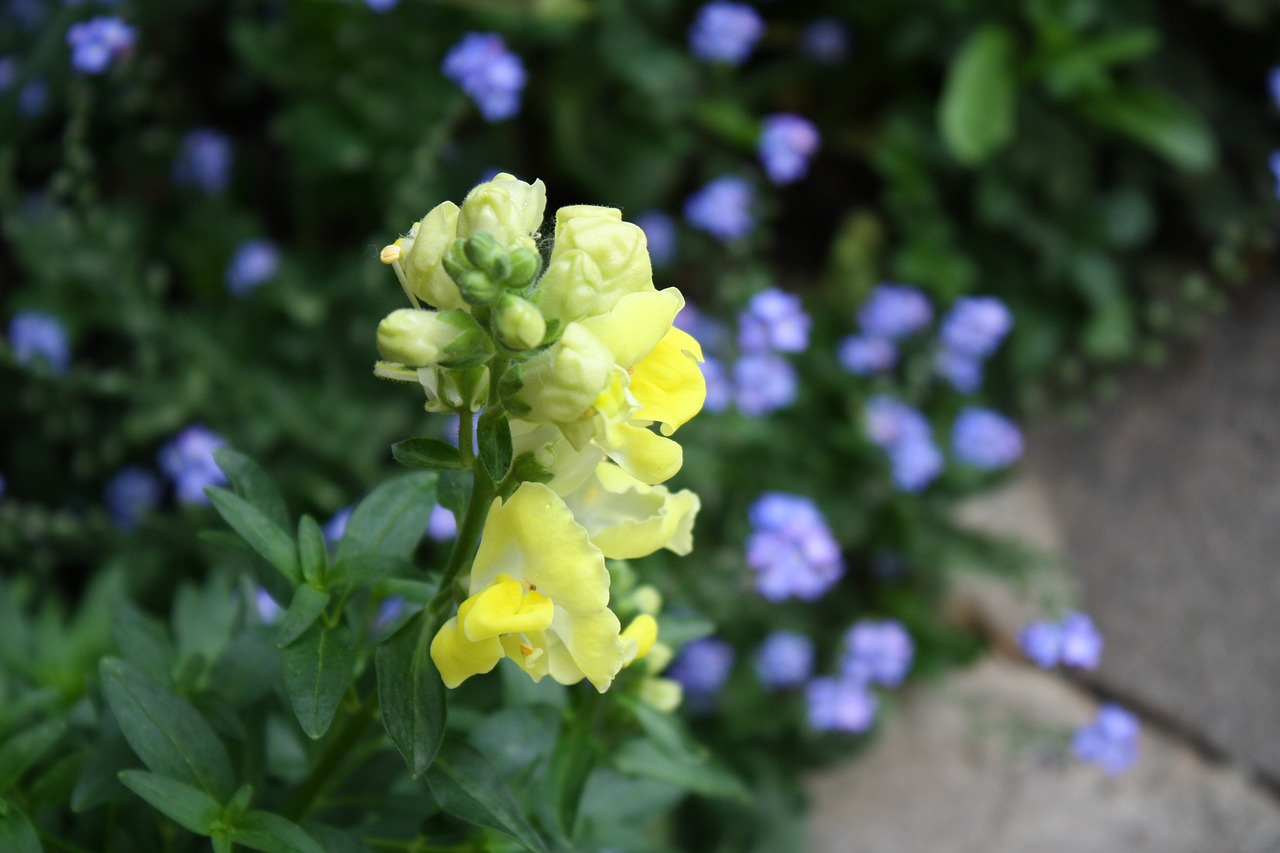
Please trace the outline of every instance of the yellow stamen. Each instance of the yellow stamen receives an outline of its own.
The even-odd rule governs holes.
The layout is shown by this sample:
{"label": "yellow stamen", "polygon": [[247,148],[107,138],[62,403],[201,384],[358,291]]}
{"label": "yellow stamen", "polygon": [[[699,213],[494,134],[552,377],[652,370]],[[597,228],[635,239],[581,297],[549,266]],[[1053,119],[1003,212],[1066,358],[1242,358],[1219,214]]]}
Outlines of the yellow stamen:
{"label": "yellow stamen", "polygon": [[380,253],[380,261],[385,264],[390,265],[401,259],[402,254],[401,247],[395,244],[391,244],[383,248]]}

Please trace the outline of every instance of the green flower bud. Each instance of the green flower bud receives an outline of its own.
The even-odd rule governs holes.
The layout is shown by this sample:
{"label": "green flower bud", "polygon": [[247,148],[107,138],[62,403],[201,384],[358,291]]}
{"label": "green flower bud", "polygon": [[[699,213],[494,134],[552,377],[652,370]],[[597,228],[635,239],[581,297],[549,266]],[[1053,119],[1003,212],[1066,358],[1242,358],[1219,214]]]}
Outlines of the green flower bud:
{"label": "green flower bud", "polygon": [[469,237],[480,232],[489,233],[501,248],[507,248],[521,238],[535,233],[541,225],[546,201],[545,185],[539,179],[530,185],[504,172],[492,180],[473,188],[464,201],[459,214],[457,234],[462,237]]}
{"label": "green flower bud", "polygon": [[480,271],[468,271],[457,281],[464,300],[473,305],[486,305],[493,301],[501,292],[500,286],[485,273]]}
{"label": "green flower bud", "polygon": [[527,300],[511,293],[506,293],[498,300],[494,315],[494,321],[496,336],[504,345],[513,350],[524,350],[531,349],[539,345],[545,337],[547,328],[545,319],[539,309]]}
{"label": "green flower bud", "polygon": [[[630,293],[653,290],[652,269],[643,230],[634,224],[622,221],[618,209],[575,205],[557,211],[556,241],[549,270],[541,285],[544,312],[549,316],[568,322],[608,311],[624,296]],[[572,267],[561,266],[560,260],[580,256],[590,258],[590,266],[576,259]]]}
{"label": "green flower bud", "polygon": [[514,400],[529,411],[523,417],[532,422],[549,422],[566,423],[576,421],[591,408],[597,397],[607,388],[614,362],[611,350],[591,332],[579,324],[570,324],[555,344],[532,358],[522,366],[520,377],[523,382]]}
{"label": "green flower bud", "polygon": [[425,409],[430,412],[456,412],[460,407],[476,412],[486,403],[489,380],[489,369],[487,364],[465,368],[443,368],[439,366],[424,367],[417,370],[417,378],[427,397]]}
{"label": "green flower bud", "polygon": [[389,361],[413,367],[423,367],[446,361],[466,360],[472,354],[483,351],[489,343],[485,333],[471,316],[461,309],[445,313],[414,309],[400,309],[394,311],[380,322],[377,332],[377,344],[380,354]]}
{"label": "green flower bud", "polygon": [[459,210],[453,202],[444,202],[433,209],[410,232],[411,243],[404,261],[403,268],[411,290],[419,299],[441,310],[451,310],[465,305],[455,282],[442,263],[447,251],[454,242]]}
{"label": "green flower bud", "polygon": [[515,290],[521,290],[528,286],[535,280],[542,268],[542,256],[535,248],[520,246],[513,249],[508,253],[510,268],[503,282],[505,287]]}
{"label": "green flower bud", "polygon": [[476,269],[487,272],[491,272],[492,268],[499,258],[505,255],[504,247],[500,246],[492,235],[486,232],[478,232],[463,241],[463,250],[467,258]]}

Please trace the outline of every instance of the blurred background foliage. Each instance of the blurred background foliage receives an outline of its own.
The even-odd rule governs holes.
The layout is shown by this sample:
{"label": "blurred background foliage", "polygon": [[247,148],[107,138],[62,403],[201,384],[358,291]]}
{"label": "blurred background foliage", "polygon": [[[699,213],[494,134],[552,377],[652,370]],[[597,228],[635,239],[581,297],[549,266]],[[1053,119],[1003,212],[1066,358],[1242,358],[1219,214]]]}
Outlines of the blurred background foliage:
{"label": "blurred background foliage", "polygon": [[[22,671],[72,705],[112,645],[107,602],[127,597],[166,613],[178,584],[244,570],[249,558],[204,532],[218,524],[208,507],[165,498],[131,525],[114,520],[103,490],[126,465],[154,469],[160,449],[189,424],[204,424],[269,470],[292,510],[326,519],[394,472],[390,443],[447,429],[371,373],[375,324],[403,298],[377,252],[435,205],[500,170],[547,181],[550,209],[575,202],[620,206],[628,219],[657,210],[674,218],[674,253],[656,268],[657,286],[677,286],[722,333],[755,294],[772,287],[798,294],[814,321],[810,348],[791,358],[800,381],[794,401],[769,414],[707,413],[686,428],[684,485],[704,501],[692,558],[653,557],[634,567],[693,623],[705,616],[745,656],[770,629],[792,628],[819,643],[819,670],[835,660],[838,633],[863,614],[902,620],[917,643],[916,673],[939,670],[973,655],[979,642],[939,619],[947,573],[962,565],[1013,569],[1025,557],[954,528],[951,507],[1002,476],[952,463],[926,491],[903,491],[861,425],[864,404],[877,392],[908,398],[943,432],[969,401],[1016,413],[1079,412],[1116,392],[1117,372],[1135,363],[1155,365],[1273,263],[1276,189],[1266,169],[1276,108],[1265,86],[1280,33],[1280,4],[1271,0],[1057,0],[759,3],[766,32],[744,64],[707,63],[690,52],[688,31],[700,5],[686,0],[456,0],[452,2],[133,0],[112,3],[6,0],[0,13],[0,226],[0,315],[44,311],[64,324],[71,356],[64,372],[0,346],[0,564],[17,579],[3,604],[46,621],[33,645],[51,664]],[[805,730],[803,696],[762,692],[749,665],[737,667],[717,707],[694,716],[694,725],[758,791],[754,807],[701,803],[674,823],[669,837],[720,826],[721,849],[737,850],[766,824],[783,833],[800,800],[778,771],[831,758],[831,738]],[[990,361],[982,391],[964,395],[929,380],[931,355],[923,344],[891,374],[851,376],[834,353],[872,287],[886,280],[915,285],[942,311],[964,295],[995,295],[1013,311],[1013,333]],[[743,552],[749,506],[765,489],[807,496],[821,507],[848,565],[841,584],[818,602],[772,602],[751,594]],[[518,115],[491,123],[440,67],[445,54],[469,31],[500,33],[528,73]],[[804,116],[822,140],[802,180],[774,186],[757,155],[763,117],[780,112]],[[681,216],[687,198],[727,174],[754,190],[749,234],[721,241]],[[98,75],[68,62],[67,28],[98,14],[122,15],[137,39]],[[260,286],[232,293],[227,271],[245,240],[270,240],[279,261]],[[183,172],[194,130],[225,139],[225,181]],[[82,627],[64,632],[60,614],[80,607]],[[437,544],[424,540],[418,556],[429,565]],[[755,849],[787,849],[772,835]]]}

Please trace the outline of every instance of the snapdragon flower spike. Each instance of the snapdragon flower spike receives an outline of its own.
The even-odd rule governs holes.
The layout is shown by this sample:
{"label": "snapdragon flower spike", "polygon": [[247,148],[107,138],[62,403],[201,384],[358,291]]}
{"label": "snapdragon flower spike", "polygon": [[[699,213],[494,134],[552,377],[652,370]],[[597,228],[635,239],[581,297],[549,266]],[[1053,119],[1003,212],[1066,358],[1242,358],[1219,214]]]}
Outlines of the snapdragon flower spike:
{"label": "snapdragon flower spike", "polygon": [[892,620],[864,620],[854,625],[845,635],[844,650],[841,660],[841,671],[846,677],[891,687],[897,686],[902,682],[910,668],[914,655],[914,643],[905,628],[899,622]]}
{"label": "snapdragon flower spike", "polygon": [[190,131],[184,137],[173,166],[173,178],[176,185],[197,189],[211,196],[225,192],[229,183],[232,161],[232,143],[226,135],[213,129],[203,128]]}
{"label": "snapdragon flower spike", "polygon": [[865,376],[885,372],[892,369],[896,363],[898,355],[896,346],[888,340],[860,335],[850,335],[840,341],[837,352],[837,359],[846,370],[856,375]]}
{"label": "snapdragon flower spike", "polygon": [[229,292],[237,296],[243,296],[255,289],[275,276],[279,268],[280,260],[279,251],[272,241],[260,238],[242,242],[236,249],[235,253],[225,272],[225,283]]}
{"label": "snapdragon flower spike", "polygon": [[1072,752],[1078,759],[1098,765],[1108,774],[1115,775],[1127,770],[1137,759],[1140,724],[1136,716],[1116,705],[1108,703],[1101,707],[1096,718],[1075,733],[1072,743]]}
{"label": "snapdragon flower spike", "polygon": [[691,51],[697,58],[709,62],[720,62],[736,66],[744,63],[765,31],[764,21],[753,8],[745,4],[716,0],[701,7],[689,31],[689,42]]}
{"label": "snapdragon flower spike", "polygon": [[502,37],[495,33],[471,33],[466,34],[445,56],[442,67],[444,75],[459,85],[478,107],[483,117],[491,123],[511,118],[519,112],[521,94],[527,78],[521,58],[508,50]]}
{"label": "snapdragon flower spike", "polygon": [[692,698],[714,696],[722,689],[732,670],[735,660],[734,650],[727,642],[713,637],[705,637],[685,644],[667,671],[668,676],[682,685],[685,694]]}
{"label": "snapdragon flower spike", "polygon": [[809,726],[818,731],[829,731],[849,733],[859,733],[867,731],[874,722],[878,709],[878,700],[862,680],[839,676],[815,678],[806,686]]}
{"label": "snapdragon flower spike", "polygon": [[155,509],[160,500],[162,488],[160,480],[153,472],[138,466],[130,466],[119,471],[107,484],[104,490],[104,499],[116,527],[124,531],[134,530],[145,516]]}
{"label": "snapdragon flower spike", "polygon": [[789,352],[802,352],[808,347],[811,318],[804,310],[798,295],[788,293],[777,288],[769,288],[754,295],[739,318],[739,347],[748,352],[772,351]]}
{"label": "snapdragon flower spike", "polygon": [[995,411],[973,407],[968,407],[961,411],[954,424],[952,431],[952,447],[956,460],[984,470],[995,470],[1012,464],[1022,455],[1023,447],[1022,433],[1015,423]]}
{"label": "snapdragon flower spike", "polygon": [[859,310],[857,317],[861,331],[867,336],[884,340],[895,341],[926,329],[933,320],[933,309],[928,297],[916,288],[895,284],[880,284],[873,289]]}
{"label": "snapdragon flower spike", "polygon": [[812,673],[814,650],[812,642],[804,635],[790,631],[775,631],[767,636],[757,652],[755,662],[756,670],[762,684],[769,689],[781,689],[797,687],[806,682]]}
{"label": "snapdragon flower spike", "polygon": [[749,509],[749,517],[753,530],[746,542],[747,566],[755,572],[754,585],[764,597],[772,601],[781,601],[792,597],[810,601],[817,599],[839,580],[845,569],[839,547],[816,504],[806,497],[769,491],[756,500]]}
{"label": "snapdragon flower spike", "polygon": [[71,61],[74,68],[85,74],[99,74],[107,70],[112,63],[130,51],[136,39],[136,29],[119,18],[114,16],[99,16],[86,21],[74,24],[67,30],[66,41],[72,52]]}
{"label": "snapdragon flower spike", "polygon": [[54,374],[64,374],[69,367],[71,354],[66,332],[62,322],[53,315],[38,311],[23,311],[13,316],[8,329],[8,343],[18,363],[29,366],[41,364]]}
{"label": "snapdragon flower spike", "polygon": [[791,114],[782,113],[765,117],[758,146],[759,156],[771,181],[778,186],[798,181],[807,174],[809,160],[817,152],[820,142],[820,136],[815,125],[807,119]]}
{"label": "snapdragon flower spike", "polygon": [[158,455],[158,463],[161,470],[174,486],[178,503],[188,505],[204,505],[210,503],[204,488],[227,483],[226,476],[217,465],[213,452],[226,443],[224,439],[201,424],[193,424],[181,432],[162,448]]}
{"label": "snapdragon flower spike", "polygon": [[746,237],[753,231],[755,222],[752,210],[755,203],[755,194],[750,184],[740,178],[732,176],[723,176],[708,183],[686,200],[684,207],[684,217],[692,227],[699,229],[726,243]]}
{"label": "snapdragon flower spike", "polygon": [[509,657],[536,682],[548,675],[562,684],[573,684],[587,678],[599,692],[605,692],[622,666],[637,654],[637,644],[621,639],[621,625],[609,607],[609,576],[602,551],[590,542],[586,531],[575,519],[562,499],[545,484],[524,482],[508,500],[494,499],[471,570],[468,597],[436,635],[429,651],[447,687],[454,688],[473,675],[489,672],[504,657]]}

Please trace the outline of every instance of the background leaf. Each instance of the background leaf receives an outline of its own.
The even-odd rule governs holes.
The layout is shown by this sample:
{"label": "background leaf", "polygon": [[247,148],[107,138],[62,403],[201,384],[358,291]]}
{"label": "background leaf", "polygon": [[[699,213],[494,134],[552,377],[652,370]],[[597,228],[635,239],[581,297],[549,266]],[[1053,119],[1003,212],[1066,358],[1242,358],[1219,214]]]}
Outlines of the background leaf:
{"label": "background leaf", "polygon": [[223,489],[209,488],[207,492],[213,505],[228,524],[255,550],[295,586],[303,583],[299,565],[297,548],[291,536],[261,511],[240,497]]}
{"label": "background leaf", "polygon": [[118,775],[121,783],[162,813],[185,828],[198,834],[209,836],[212,824],[221,816],[222,806],[205,792],[180,782],[149,772],[138,770],[125,770]]}
{"label": "background leaf", "polygon": [[398,632],[379,647],[375,655],[379,701],[384,725],[392,741],[403,757],[414,777],[423,774],[434,759],[443,739],[447,708],[445,689],[429,653],[429,645],[434,631],[427,631],[425,614],[419,613]]}
{"label": "background leaf", "polygon": [[433,795],[445,811],[468,822],[502,832],[536,853],[547,853],[546,844],[529,823],[502,778],[478,752],[466,744],[447,740],[439,752],[435,761],[426,771],[426,779]]}
{"label": "background leaf", "polygon": [[424,471],[399,476],[382,484],[361,501],[352,513],[338,547],[336,558],[338,562],[355,555],[374,554],[396,558],[409,559],[425,532],[434,501],[436,474]]}
{"label": "background leaf", "polygon": [[392,453],[397,462],[406,467],[445,470],[453,469],[460,470],[465,468],[457,448],[443,441],[436,439],[417,437],[398,442],[392,445]]}
{"label": "background leaf", "polygon": [[1010,141],[1014,134],[1016,97],[1015,40],[1013,34],[1001,25],[989,24],[977,30],[964,44],[952,63],[939,106],[939,121],[943,139],[954,156],[963,163],[973,165],[985,159]]}
{"label": "background leaf", "polygon": [[282,651],[282,665],[285,684],[297,718],[306,734],[313,739],[321,738],[329,728],[350,680],[355,659],[355,649],[349,631],[344,624],[330,630],[322,623],[316,623],[293,644]]}

